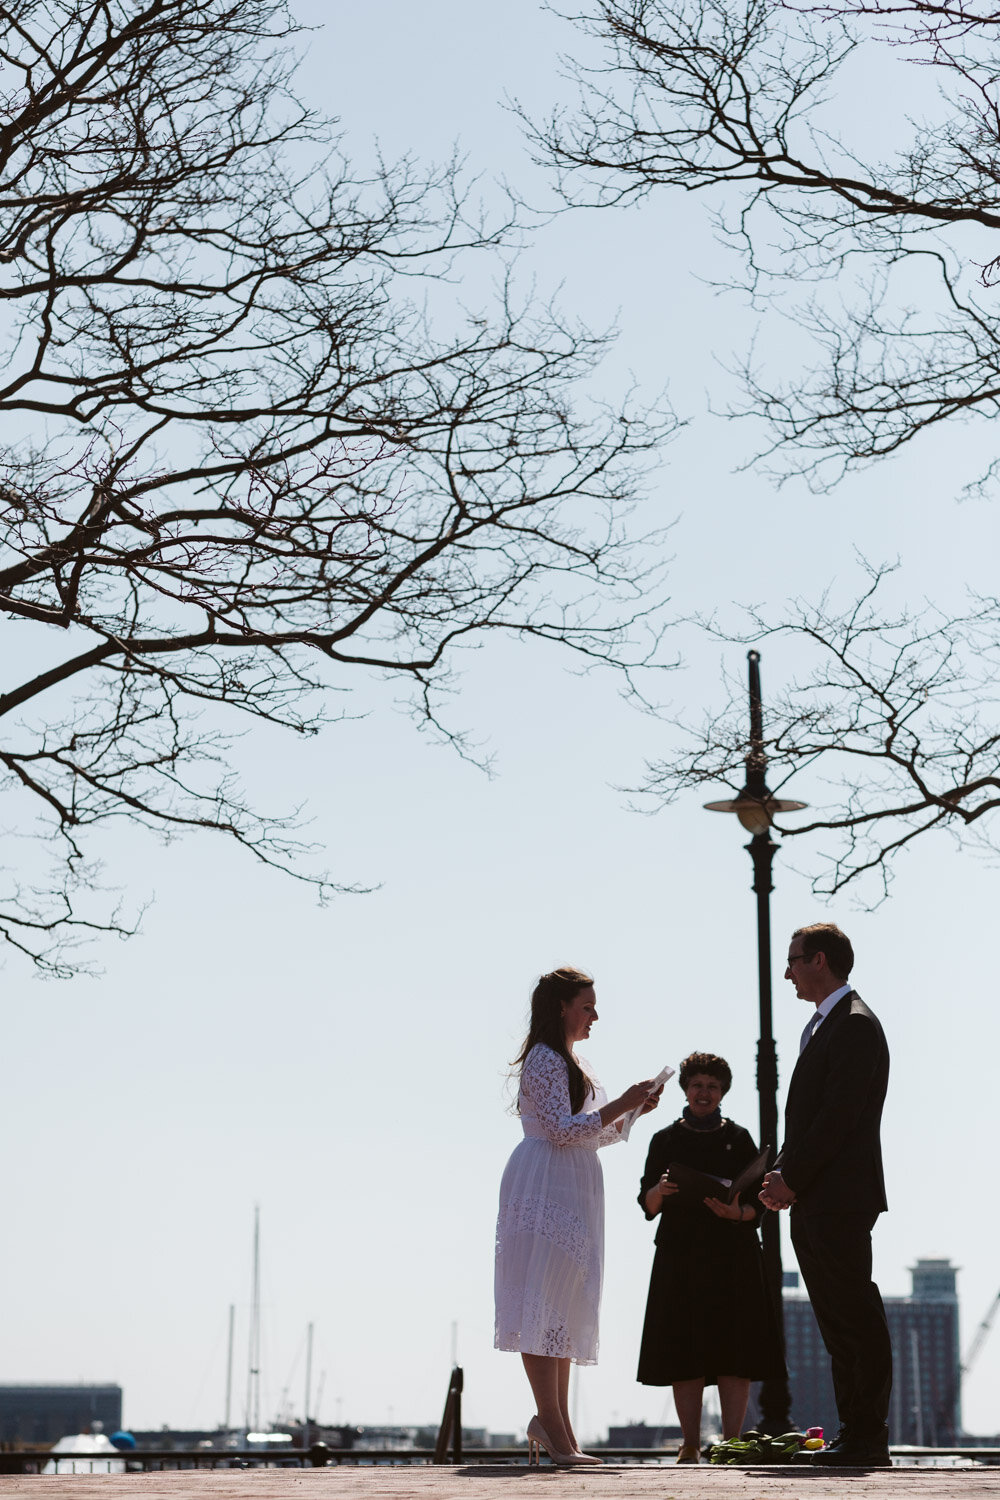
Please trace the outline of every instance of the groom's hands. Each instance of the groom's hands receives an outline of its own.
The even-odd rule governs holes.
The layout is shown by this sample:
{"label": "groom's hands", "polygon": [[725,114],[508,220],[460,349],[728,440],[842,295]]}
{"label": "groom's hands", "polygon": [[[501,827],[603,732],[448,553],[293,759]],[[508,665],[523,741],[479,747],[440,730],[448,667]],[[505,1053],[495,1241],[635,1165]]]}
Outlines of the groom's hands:
{"label": "groom's hands", "polygon": [[790,1207],[796,1200],[796,1193],[784,1182],[780,1171],[771,1171],[765,1175],[759,1195],[760,1200],[766,1208],[777,1211]]}

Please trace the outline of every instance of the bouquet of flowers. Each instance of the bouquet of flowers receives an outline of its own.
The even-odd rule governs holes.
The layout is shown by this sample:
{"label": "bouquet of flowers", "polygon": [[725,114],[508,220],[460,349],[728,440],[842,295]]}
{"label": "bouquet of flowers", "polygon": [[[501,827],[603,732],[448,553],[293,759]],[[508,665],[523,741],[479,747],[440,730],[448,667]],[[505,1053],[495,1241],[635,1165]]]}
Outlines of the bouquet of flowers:
{"label": "bouquet of flowers", "polygon": [[713,1445],[709,1451],[709,1461],[716,1464],[737,1465],[754,1465],[789,1462],[803,1450],[814,1451],[824,1448],[823,1428],[811,1427],[804,1432],[792,1431],[776,1436],[767,1435],[756,1429],[749,1429],[738,1438],[724,1440]]}

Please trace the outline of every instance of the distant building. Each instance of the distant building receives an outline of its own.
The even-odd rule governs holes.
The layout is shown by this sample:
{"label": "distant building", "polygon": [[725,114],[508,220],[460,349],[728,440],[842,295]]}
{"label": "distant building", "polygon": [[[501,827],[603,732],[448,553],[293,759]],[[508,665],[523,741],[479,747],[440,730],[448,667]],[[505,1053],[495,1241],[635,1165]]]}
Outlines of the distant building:
{"label": "distant building", "polygon": [[237,1435],[222,1429],[174,1429],[165,1425],[155,1429],[130,1429],[138,1450],[151,1451],[192,1450],[198,1448],[223,1448],[229,1446],[244,1446],[242,1432]]}
{"label": "distant building", "polygon": [[108,1436],[122,1426],[122,1388],[117,1385],[69,1385],[25,1384],[0,1386],[0,1441],[27,1446],[51,1444],[66,1436],[90,1432],[93,1423],[99,1422]]}
{"label": "distant building", "polygon": [[370,1450],[401,1451],[411,1450],[418,1445],[417,1440],[420,1429],[415,1426],[391,1425],[378,1425],[376,1426],[360,1426],[355,1429],[356,1437],[354,1446]]}
{"label": "distant building", "polygon": [[890,1416],[890,1437],[892,1442],[932,1446],[953,1445],[961,1433],[960,1386],[959,1309],[956,1285],[956,1268],[947,1260],[919,1260],[911,1270],[912,1284],[911,1298],[886,1298],[886,1310],[893,1345],[894,1377]]}
{"label": "distant building", "polygon": [[[949,1260],[920,1260],[910,1269],[912,1284],[910,1297],[883,1297],[892,1342],[894,1373],[889,1419],[889,1443],[940,1447],[954,1444],[961,1435],[960,1391],[959,1314],[955,1268]],[[792,1419],[801,1425],[822,1425],[830,1436],[839,1427],[828,1359],[808,1298],[784,1296],[786,1351],[792,1396]]]}
{"label": "distant building", "polygon": [[679,1441],[681,1437],[681,1430],[679,1426],[648,1426],[644,1421],[609,1427],[606,1446],[612,1448],[658,1448]]}
{"label": "distant building", "polygon": [[796,1427],[822,1426],[826,1435],[832,1436],[839,1426],[830,1371],[830,1364],[809,1299],[804,1296],[791,1297],[784,1295],[783,1302],[786,1358],[791,1396],[791,1418]]}

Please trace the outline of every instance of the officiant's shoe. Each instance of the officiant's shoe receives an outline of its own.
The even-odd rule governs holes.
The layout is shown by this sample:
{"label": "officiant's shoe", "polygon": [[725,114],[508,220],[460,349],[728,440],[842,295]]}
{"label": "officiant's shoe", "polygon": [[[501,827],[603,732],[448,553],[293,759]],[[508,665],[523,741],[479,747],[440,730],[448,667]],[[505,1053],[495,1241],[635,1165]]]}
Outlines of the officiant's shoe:
{"label": "officiant's shoe", "polygon": [[698,1464],[702,1461],[700,1451],[697,1445],[681,1445],[676,1462],[679,1464]]}

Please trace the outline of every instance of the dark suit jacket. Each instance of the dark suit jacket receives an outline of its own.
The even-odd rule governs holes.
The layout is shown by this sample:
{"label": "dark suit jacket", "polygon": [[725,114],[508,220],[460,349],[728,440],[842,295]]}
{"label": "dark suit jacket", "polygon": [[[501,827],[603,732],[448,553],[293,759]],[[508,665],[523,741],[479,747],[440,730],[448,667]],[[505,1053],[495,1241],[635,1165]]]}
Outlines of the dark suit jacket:
{"label": "dark suit jacket", "polygon": [[887,1209],[880,1141],[880,1124],[889,1071],[889,1053],[880,1022],[853,990],[832,1008],[798,1059],[790,1081],[785,1111],[785,1142],[777,1163],[787,1184],[796,1192],[796,1213],[864,1212],[874,1216]]}

